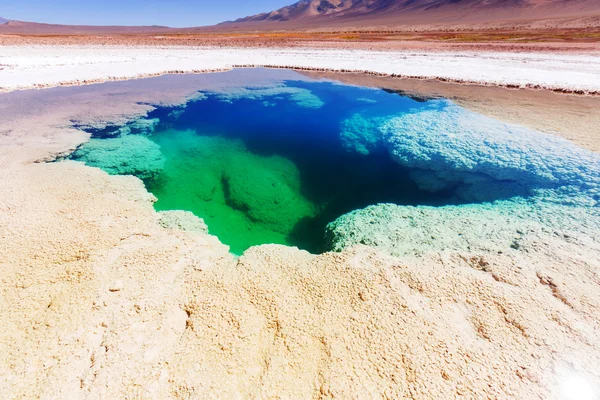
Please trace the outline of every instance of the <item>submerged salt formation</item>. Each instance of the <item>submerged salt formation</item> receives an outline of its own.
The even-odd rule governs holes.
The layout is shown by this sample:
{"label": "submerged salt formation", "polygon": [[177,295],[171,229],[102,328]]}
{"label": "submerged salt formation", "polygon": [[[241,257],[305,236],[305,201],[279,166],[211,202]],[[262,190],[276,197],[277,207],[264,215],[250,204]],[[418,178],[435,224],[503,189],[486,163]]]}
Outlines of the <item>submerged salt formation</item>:
{"label": "submerged salt formation", "polygon": [[347,151],[367,155],[383,146],[382,137],[379,127],[384,120],[383,118],[369,118],[360,113],[357,113],[342,122],[340,130],[340,140],[343,146]]}
{"label": "submerged salt formation", "polygon": [[[241,210],[251,219],[264,225],[270,229],[283,234],[288,234],[302,218],[310,217],[315,214],[314,206],[301,196],[299,172],[295,164],[285,158],[274,156],[260,159],[258,164],[254,159],[259,158],[240,155],[229,159],[228,164],[223,171],[223,180],[226,202],[236,209]],[[247,169],[252,166],[251,172]]]}
{"label": "submerged salt formation", "polygon": [[73,121],[75,126],[80,129],[83,129],[91,133],[94,138],[117,138],[131,134],[148,136],[154,132],[160,122],[159,118],[150,118],[140,117],[135,119],[126,121],[124,124],[120,125],[106,122],[102,123],[87,124],[83,124]]}
{"label": "submerged salt formation", "polygon": [[537,189],[565,189],[567,193],[555,191],[550,196],[560,197],[559,201],[567,203],[579,201],[594,206],[600,198],[600,160],[596,154],[579,148],[565,140],[515,125],[501,122],[467,110],[442,100],[428,110],[418,110],[391,118],[380,126],[384,143],[394,160],[402,165],[415,170],[412,175],[416,183],[425,190],[437,191],[454,187],[460,197],[468,201],[478,201],[506,197],[519,194],[525,195]]}
{"label": "submerged salt formation", "polygon": [[322,100],[308,89],[288,86],[272,86],[268,87],[244,87],[226,91],[216,92],[217,98],[222,101],[231,102],[241,99],[252,100],[265,100],[268,104],[268,99],[272,98],[276,100],[286,98],[293,102],[300,107],[307,108],[317,109],[321,108],[324,104]]}
{"label": "submerged salt formation", "polygon": [[290,160],[277,156],[263,156],[251,154],[241,141],[219,137],[201,136],[192,131],[167,130],[152,138],[160,147],[167,161],[159,179],[149,185],[149,190],[159,198],[156,207],[160,210],[182,209],[192,211],[203,218],[208,225],[210,233],[216,235],[225,243],[231,246],[232,253],[240,254],[251,245],[262,244],[263,240],[287,243],[286,235],[301,219],[313,215],[315,211],[311,203],[302,196],[299,189],[298,169]]}
{"label": "submerged salt formation", "polygon": [[151,179],[157,176],[163,168],[165,161],[159,146],[145,137],[140,135],[126,135],[121,137],[106,139],[93,139],[84,146],[80,148],[71,155],[72,159],[84,162],[88,165],[100,168],[114,175],[134,175],[142,179]]}
{"label": "submerged salt formation", "polygon": [[496,120],[466,110],[443,100],[424,110],[417,110],[392,117],[384,122],[373,118],[362,142],[372,143],[373,127],[379,123],[381,139],[395,161],[411,169],[410,176],[422,189],[434,192],[452,189],[461,200],[473,202],[496,200],[492,203],[460,205],[437,208],[419,207],[415,208],[389,204],[376,205],[347,214],[326,226],[326,241],[330,249],[339,250],[359,243],[379,247],[392,254],[400,256],[421,254],[433,251],[453,250],[508,251],[519,249],[519,238],[527,232],[554,228],[562,230],[581,231],[585,225],[600,230],[600,157],[596,154],[578,147],[562,139]]}
{"label": "submerged salt formation", "polygon": [[385,117],[367,117],[357,114],[343,122],[340,137],[346,149],[364,154],[384,146],[396,162],[409,169],[411,176],[421,189],[434,192],[452,189],[462,201],[477,202],[522,195],[541,195],[544,189],[551,189],[545,195],[563,203],[581,203],[594,206],[600,199],[600,162],[594,153],[580,148],[565,140],[513,124],[505,123],[467,110],[445,100],[429,102],[429,106]]}

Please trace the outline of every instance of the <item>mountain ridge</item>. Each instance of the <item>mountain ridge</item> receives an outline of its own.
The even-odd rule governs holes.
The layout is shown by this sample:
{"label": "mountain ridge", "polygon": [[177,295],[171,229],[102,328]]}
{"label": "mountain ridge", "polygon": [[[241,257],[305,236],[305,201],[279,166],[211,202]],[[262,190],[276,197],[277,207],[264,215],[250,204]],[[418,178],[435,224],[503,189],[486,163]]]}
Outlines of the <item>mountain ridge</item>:
{"label": "mountain ridge", "polygon": [[110,26],[64,25],[11,20],[0,17],[0,34],[17,35],[73,35],[172,34],[229,33],[292,31],[315,31],[319,32],[354,31],[383,32],[387,31],[428,32],[511,30],[529,30],[600,29],[600,0],[300,0],[290,6],[210,26],[201,26],[185,28],[173,28],[165,26]]}
{"label": "mountain ridge", "polygon": [[300,0],[293,4],[279,9],[242,18],[227,23],[231,24],[258,23],[306,25],[321,23],[325,25],[345,23],[359,25],[383,23],[391,26],[396,25],[443,24],[466,22],[504,21],[525,20],[556,19],[595,16],[600,16],[600,1],[592,0]]}
{"label": "mountain ridge", "polygon": [[2,23],[3,18],[0,17],[0,34],[4,33],[9,34],[67,34],[72,35],[83,34],[87,35],[92,34],[133,34],[166,33],[175,31],[178,29],[160,25],[138,26],[102,25],[77,25],[55,24],[33,22],[12,20],[5,20],[6,22]]}

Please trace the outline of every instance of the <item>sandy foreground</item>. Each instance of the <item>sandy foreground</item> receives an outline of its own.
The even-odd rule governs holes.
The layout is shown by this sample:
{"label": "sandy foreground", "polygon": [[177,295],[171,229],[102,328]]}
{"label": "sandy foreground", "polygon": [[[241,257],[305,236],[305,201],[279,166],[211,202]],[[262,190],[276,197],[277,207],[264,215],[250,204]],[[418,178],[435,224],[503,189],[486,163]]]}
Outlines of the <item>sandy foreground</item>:
{"label": "sandy foreground", "polygon": [[[99,127],[145,115],[156,104],[182,104],[199,89],[215,89],[210,74],[195,75],[192,81],[175,76],[98,85],[28,91],[14,89],[57,86],[161,74],[166,72],[226,69],[238,64],[344,69],[492,84],[544,87],[562,91],[600,92],[600,59],[590,55],[431,53],[312,50],[7,46],[0,52],[0,87],[11,93],[0,94],[0,321],[0,391],[7,398],[416,398],[446,398],[596,399],[600,394],[600,242],[592,224],[574,232],[559,229],[521,232],[519,248],[490,253],[484,245],[426,250],[421,257],[394,258],[366,245],[316,256],[293,248],[271,245],[252,248],[236,260],[214,236],[170,227],[152,207],[153,197],[135,177],[113,176],[75,162],[39,163],[67,153],[88,139],[86,134],[73,128],[73,123]],[[597,152],[598,127],[591,122],[579,122],[583,128],[567,131],[568,119],[594,109],[595,103],[586,103],[583,113],[575,100],[564,121],[554,124],[541,117],[527,120],[533,127],[564,136]],[[462,94],[466,105],[489,110],[494,105]],[[224,85],[243,85],[244,73],[235,73]],[[514,110],[535,100],[527,95],[510,103]],[[543,92],[557,99],[595,99]],[[364,82],[347,74],[348,82],[381,86],[380,82]],[[485,228],[473,222],[470,226],[486,235]],[[412,88],[395,88],[418,93],[419,81]]]}

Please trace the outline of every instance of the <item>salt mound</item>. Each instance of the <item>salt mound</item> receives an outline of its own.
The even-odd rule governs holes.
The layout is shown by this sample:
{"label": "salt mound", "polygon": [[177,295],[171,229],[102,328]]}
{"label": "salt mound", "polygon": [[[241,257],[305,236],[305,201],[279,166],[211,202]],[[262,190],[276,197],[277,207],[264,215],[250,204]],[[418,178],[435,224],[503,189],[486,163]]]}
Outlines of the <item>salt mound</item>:
{"label": "salt mound", "polygon": [[202,219],[193,214],[192,212],[179,210],[171,210],[167,211],[158,211],[161,226],[171,229],[180,229],[188,232],[201,233],[208,233],[208,228]]}
{"label": "salt mound", "polygon": [[90,166],[97,167],[102,169],[113,175],[133,175],[143,179],[150,179],[155,177],[164,168],[164,158],[158,145],[145,137],[138,135],[126,135],[126,136],[108,139],[93,139],[80,148],[71,155],[72,159],[84,162]]}
{"label": "salt mound", "polygon": [[[317,109],[322,107],[324,104],[322,100],[308,89],[283,86],[270,86],[268,87],[243,87],[215,93],[220,100],[230,102],[241,99],[254,100],[263,100],[268,101],[269,98],[276,98],[287,97],[300,107]],[[204,99],[202,97],[198,99]]]}
{"label": "salt mound", "polygon": [[[449,189],[459,198],[474,204],[440,207],[408,207],[391,204],[375,205],[343,215],[326,227],[327,249],[338,251],[359,244],[374,246],[396,256],[415,256],[447,250],[501,252],[519,249],[522,236],[529,232],[540,232],[546,229],[581,231],[583,222],[594,229],[600,229],[600,156],[576,146],[564,139],[503,122],[466,110],[447,101],[436,101],[427,109],[420,109],[389,118],[380,125],[381,140],[395,161],[410,169],[410,176],[421,189],[436,192]],[[379,119],[372,119],[359,125],[353,138],[353,146],[359,151],[364,144],[373,142],[373,127]]]}
{"label": "salt mound", "polygon": [[428,110],[421,109],[391,118],[380,127],[384,142],[394,160],[402,165],[415,170],[412,174],[414,181],[424,190],[437,191],[453,187],[460,197],[468,201],[478,201],[527,194],[536,189],[555,189],[562,188],[562,192],[545,192],[546,196],[562,202],[581,202],[594,206],[600,199],[600,158],[595,153],[582,149],[563,139],[516,125],[502,122],[467,110],[446,101],[438,101]]}
{"label": "salt mound", "polygon": [[[254,221],[260,222],[270,229],[282,233],[289,233],[300,219],[314,215],[314,208],[310,202],[303,197],[300,191],[300,182],[299,171],[293,162],[285,158],[277,156],[263,157],[257,156],[250,153],[241,153],[239,157],[231,158],[223,174],[226,201],[233,207],[243,212]],[[252,172],[251,183],[248,182],[248,173],[249,167]]]}
{"label": "salt mound", "polygon": [[372,206],[343,215],[327,226],[325,236],[327,245],[330,250],[338,251],[359,244],[380,248],[389,254],[397,256],[418,256],[449,250],[461,251],[472,250],[495,252],[504,251],[518,244],[521,237],[527,232],[540,231],[540,224],[503,214],[504,209],[490,204],[440,207],[410,207],[391,204],[381,204]]}

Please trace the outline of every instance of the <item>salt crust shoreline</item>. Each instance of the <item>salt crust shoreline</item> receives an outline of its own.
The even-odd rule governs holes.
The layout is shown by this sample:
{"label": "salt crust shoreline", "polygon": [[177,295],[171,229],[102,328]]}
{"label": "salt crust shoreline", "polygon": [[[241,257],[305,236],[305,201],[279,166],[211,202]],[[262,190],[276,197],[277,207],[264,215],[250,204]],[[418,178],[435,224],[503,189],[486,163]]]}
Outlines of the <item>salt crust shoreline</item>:
{"label": "salt crust shoreline", "polygon": [[[585,229],[539,228],[519,223],[518,247],[490,252],[487,240],[478,247],[424,247],[418,257],[393,258],[365,245],[317,256],[285,246],[258,246],[235,260],[215,237],[204,234],[202,224],[179,215],[171,223],[152,209],[153,198],[136,177],[111,175],[75,162],[31,164],[32,160],[49,159],[85,141],[87,136],[72,128],[74,122],[98,127],[145,115],[153,104],[180,104],[200,88],[214,87],[213,76],[201,75],[191,77],[177,76],[104,85],[6,93],[0,96],[0,192],[0,263],[1,279],[0,318],[5,327],[0,334],[0,391],[9,397],[32,398],[407,398],[528,398],[570,399],[574,388],[596,394],[600,383],[600,290],[600,245],[590,220],[580,220]],[[442,235],[457,235],[457,225],[485,234],[493,226],[505,223],[501,211],[494,221],[479,221],[461,213]],[[247,71],[230,72],[227,88],[245,81]],[[297,74],[277,70],[279,79],[302,78]],[[193,232],[167,228],[191,226]],[[433,222],[425,217],[415,227]]]}
{"label": "salt crust shoreline", "polygon": [[225,71],[233,68],[254,67],[283,68],[307,71],[360,72],[381,76],[420,79],[434,79],[445,82],[500,86],[514,88],[546,89],[558,92],[596,95],[600,94],[600,57],[595,55],[569,54],[486,52],[386,51],[281,48],[277,49],[245,48],[115,46],[28,46],[2,46],[0,57],[0,91],[7,91],[58,86],[78,85],[182,73],[199,73]]}

